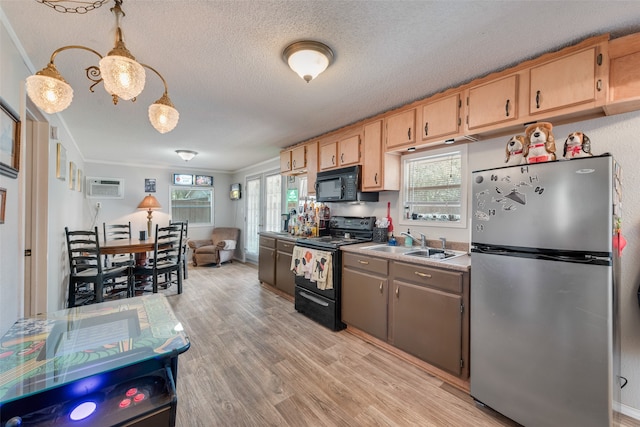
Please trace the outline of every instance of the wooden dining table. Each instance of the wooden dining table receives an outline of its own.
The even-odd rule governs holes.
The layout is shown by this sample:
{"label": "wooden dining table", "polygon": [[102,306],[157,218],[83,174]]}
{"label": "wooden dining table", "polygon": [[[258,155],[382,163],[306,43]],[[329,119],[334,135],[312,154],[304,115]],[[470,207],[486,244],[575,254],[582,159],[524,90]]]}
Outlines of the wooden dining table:
{"label": "wooden dining table", "polygon": [[154,250],[155,238],[149,238],[145,240],[133,239],[124,239],[110,240],[105,242],[100,245],[100,253],[104,255],[126,254],[131,253],[136,254],[136,260],[143,258],[146,262],[146,253]]}

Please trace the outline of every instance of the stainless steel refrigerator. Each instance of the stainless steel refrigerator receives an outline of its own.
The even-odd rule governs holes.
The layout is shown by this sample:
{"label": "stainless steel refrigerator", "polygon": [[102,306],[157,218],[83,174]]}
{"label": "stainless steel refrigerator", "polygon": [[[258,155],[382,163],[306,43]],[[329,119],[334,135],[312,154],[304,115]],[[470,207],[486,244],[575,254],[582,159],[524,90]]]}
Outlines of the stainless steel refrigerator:
{"label": "stainless steel refrigerator", "polygon": [[471,304],[470,390],[475,400],[526,426],[600,427],[614,425],[618,416],[612,405],[619,400],[619,366],[618,285],[619,253],[615,243],[620,204],[620,170],[611,155],[493,169],[473,172],[472,185]]}

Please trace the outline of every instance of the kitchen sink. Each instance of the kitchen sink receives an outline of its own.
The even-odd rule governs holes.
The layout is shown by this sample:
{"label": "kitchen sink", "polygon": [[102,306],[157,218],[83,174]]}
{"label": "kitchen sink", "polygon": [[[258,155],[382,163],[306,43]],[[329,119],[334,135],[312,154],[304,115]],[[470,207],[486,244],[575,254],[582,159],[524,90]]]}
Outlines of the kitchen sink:
{"label": "kitchen sink", "polygon": [[404,253],[404,255],[411,256],[415,257],[428,258],[432,260],[446,260],[464,255],[465,255],[465,252],[454,251],[432,248],[424,248],[426,249],[412,250]]}
{"label": "kitchen sink", "polygon": [[412,251],[413,249],[409,247],[400,246],[378,245],[374,245],[376,246],[371,246],[363,248],[363,249],[380,252],[399,254],[403,254]]}

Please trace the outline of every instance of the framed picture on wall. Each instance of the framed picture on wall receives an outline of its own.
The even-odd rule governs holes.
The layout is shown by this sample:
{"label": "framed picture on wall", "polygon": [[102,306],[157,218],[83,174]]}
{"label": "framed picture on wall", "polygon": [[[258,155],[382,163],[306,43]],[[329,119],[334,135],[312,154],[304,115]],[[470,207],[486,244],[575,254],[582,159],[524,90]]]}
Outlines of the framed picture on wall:
{"label": "framed picture on wall", "polygon": [[18,116],[1,97],[0,100],[0,174],[13,178],[17,178],[20,160],[20,135],[21,123]]}
{"label": "framed picture on wall", "polygon": [[75,190],[77,177],[76,174],[77,172],[75,163],[72,161],[70,162],[69,163],[69,187],[71,190]]}
{"label": "framed picture on wall", "polygon": [[78,169],[77,174],[77,182],[76,189],[79,193],[80,192],[82,191],[83,173],[81,169]]}
{"label": "framed picture on wall", "polygon": [[66,157],[66,149],[61,143],[57,143],[56,158],[56,178],[63,181],[66,179],[67,162]]}
{"label": "framed picture on wall", "polygon": [[146,180],[145,178],[145,193],[152,193],[156,192],[156,179],[151,179],[147,178]]}
{"label": "framed picture on wall", "polygon": [[213,177],[211,176],[199,175],[195,175],[195,185],[200,186],[213,186]]}
{"label": "framed picture on wall", "polygon": [[194,177],[193,175],[185,174],[173,174],[173,181],[174,185],[193,185],[194,181],[193,179]]}
{"label": "framed picture on wall", "polygon": [[4,188],[0,188],[0,224],[4,224],[5,220],[6,204],[6,189]]}

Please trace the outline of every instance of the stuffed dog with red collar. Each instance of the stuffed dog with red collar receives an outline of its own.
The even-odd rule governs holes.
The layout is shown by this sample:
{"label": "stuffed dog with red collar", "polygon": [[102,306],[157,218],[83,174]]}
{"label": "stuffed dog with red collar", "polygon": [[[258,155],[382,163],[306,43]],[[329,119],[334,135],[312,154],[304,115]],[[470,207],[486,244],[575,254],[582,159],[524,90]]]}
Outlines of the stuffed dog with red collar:
{"label": "stuffed dog with red collar", "polygon": [[563,159],[571,159],[575,158],[592,156],[591,149],[591,142],[587,135],[581,132],[572,132],[567,138],[564,144],[563,155]]}
{"label": "stuffed dog with red collar", "polygon": [[527,142],[524,153],[527,163],[536,163],[556,160],[555,150],[556,150],[554,137],[552,131],[552,124],[548,122],[540,122],[528,126],[525,130],[525,135]]}
{"label": "stuffed dog with red collar", "polygon": [[526,143],[526,138],[521,135],[515,135],[509,139],[506,145],[506,154],[505,163],[509,166],[519,165],[522,164],[526,164],[526,160],[524,154],[525,147]]}

